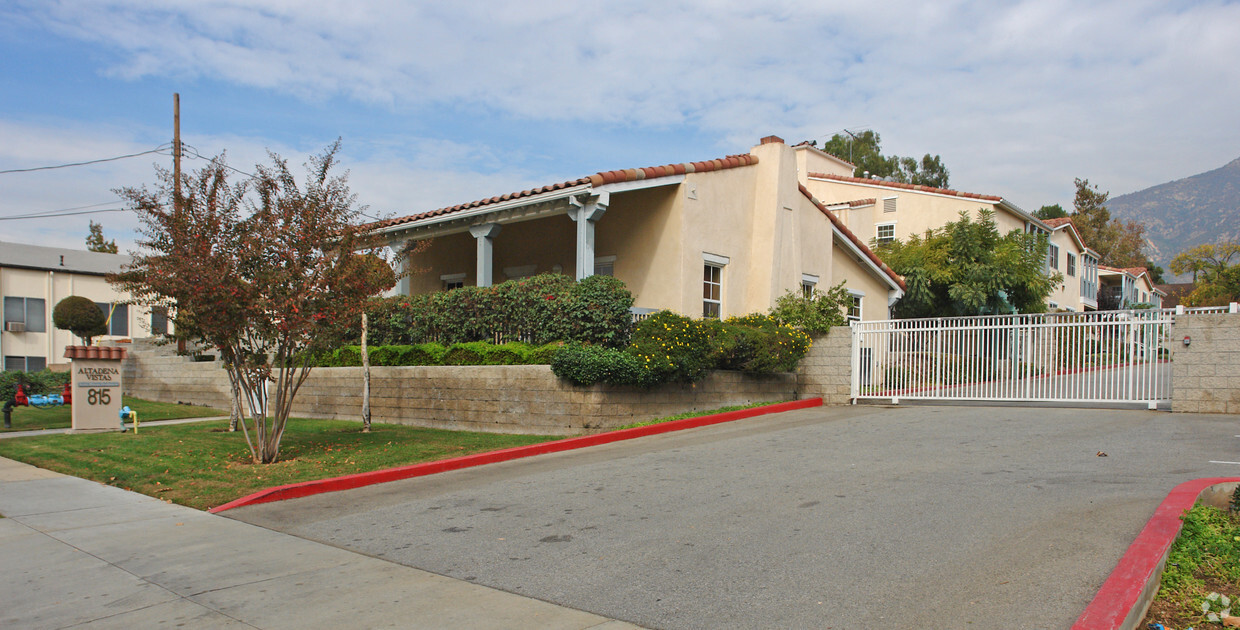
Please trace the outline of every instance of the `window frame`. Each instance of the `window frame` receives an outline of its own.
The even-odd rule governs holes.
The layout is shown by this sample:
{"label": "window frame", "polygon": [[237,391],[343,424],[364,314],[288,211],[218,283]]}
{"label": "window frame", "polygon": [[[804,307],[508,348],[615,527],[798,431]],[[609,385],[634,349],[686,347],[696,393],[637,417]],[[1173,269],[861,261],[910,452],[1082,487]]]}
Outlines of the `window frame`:
{"label": "window frame", "polygon": [[[10,322],[23,324],[25,332],[35,332],[42,333],[47,332],[46,323],[47,312],[46,299],[20,296],[5,296],[3,300],[2,312],[3,323],[7,326]],[[21,319],[9,317],[10,310],[9,305],[17,300],[21,300]],[[42,311],[41,316],[31,318],[30,307],[30,302],[38,302]]]}
{"label": "window frame", "polygon": [[1077,267],[1077,256],[1069,251],[1066,255],[1066,274],[1070,277],[1076,277],[1077,275],[1076,271]]}
{"label": "window frame", "polygon": [[442,291],[449,291],[458,288],[462,288],[466,277],[466,273],[454,273],[450,274],[444,274],[440,276]]}
{"label": "window frame", "polygon": [[1059,270],[1059,253],[1060,249],[1058,245],[1053,244],[1049,244],[1048,251],[1048,264],[1051,269]]}
{"label": "window frame", "polygon": [[129,337],[128,304],[115,302],[95,302],[96,306],[100,308],[105,318],[106,324],[108,329],[104,336],[123,337]]}
{"label": "window frame", "polygon": [[849,289],[848,291],[850,299],[850,303],[846,305],[846,313],[845,311],[846,322],[859,322],[863,320],[863,315],[864,299],[865,295],[864,291]]}
{"label": "window frame", "polygon": [[[895,228],[896,222],[875,223],[875,242],[880,245],[886,243],[893,242],[896,240],[895,233]],[[882,234],[883,228],[889,228],[891,232],[889,236],[884,237]]]}

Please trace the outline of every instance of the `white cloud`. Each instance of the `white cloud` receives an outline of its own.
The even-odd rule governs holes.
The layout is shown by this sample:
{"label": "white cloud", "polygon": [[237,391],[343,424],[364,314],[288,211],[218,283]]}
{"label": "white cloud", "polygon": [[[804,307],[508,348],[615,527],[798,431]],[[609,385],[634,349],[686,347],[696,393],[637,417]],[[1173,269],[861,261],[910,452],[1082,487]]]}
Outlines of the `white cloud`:
{"label": "white cloud", "polygon": [[[686,2],[567,3],[559,2],[412,4],[390,0],[322,2],[219,0],[172,4],[150,0],[31,2],[24,8],[54,31],[100,45],[118,60],[107,70],[119,77],[204,76],[318,100],[341,96],[399,111],[419,106],[479,105],[519,120],[602,122],[654,127],[694,126],[718,137],[727,152],[739,151],[769,132],[795,139],[821,136],[862,123],[882,132],[886,151],[909,155],[942,153],[959,188],[1002,194],[1028,207],[1068,200],[1073,176],[1089,177],[1117,194],[1212,168],[1235,157],[1240,133],[1233,113],[1240,96],[1239,4],[1115,0],[1097,3],[1036,0],[998,3]],[[431,174],[444,167],[421,163],[414,170]],[[428,185],[453,190],[449,177]],[[655,161],[683,159],[675,153]]]}

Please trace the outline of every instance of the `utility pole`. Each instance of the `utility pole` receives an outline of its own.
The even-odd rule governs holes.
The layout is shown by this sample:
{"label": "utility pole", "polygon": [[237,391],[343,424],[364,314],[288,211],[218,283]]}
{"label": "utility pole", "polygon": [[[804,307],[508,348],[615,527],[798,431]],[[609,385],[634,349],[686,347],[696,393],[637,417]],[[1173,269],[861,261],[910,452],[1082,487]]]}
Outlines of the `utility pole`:
{"label": "utility pole", "polygon": [[173,169],[174,181],[174,197],[173,202],[175,211],[179,210],[181,195],[181,158],[182,154],[180,134],[180,112],[179,93],[174,93],[174,134],[172,150],[172,154],[174,159]]}

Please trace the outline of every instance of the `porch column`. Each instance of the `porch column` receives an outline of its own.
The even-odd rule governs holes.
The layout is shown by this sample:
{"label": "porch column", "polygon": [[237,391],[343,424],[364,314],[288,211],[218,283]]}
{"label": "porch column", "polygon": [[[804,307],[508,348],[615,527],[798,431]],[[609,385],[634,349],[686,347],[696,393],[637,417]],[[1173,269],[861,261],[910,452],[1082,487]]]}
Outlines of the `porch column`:
{"label": "porch column", "polygon": [[493,243],[492,239],[500,233],[501,225],[497,223],[489,223],[470,227],[470,233],[477,239],[477,286],[482,287],[491,286],[493,282]]}
{"label": "porch column", "polygon": [[410,295],[410,282],[409,275],[405,272],[408,268],[409,261],[402,254],[409,245],[411,241],[403,240],[393,240],[388,242],[388,248],[393,252],[394,260],[399,263],[399,268],[395,270],[398,276],[397,284],[395,288],[398,295]]}
{"label": "porch column", "polygon": [[569,217],[577,223],[576,230],[576,279],[580,280],[594,274],[595,246],[595,222],[606,212],[609,202],[609,193],[604,192],[586,203],[575,197],[569,198],[570,206],[568,213]]}

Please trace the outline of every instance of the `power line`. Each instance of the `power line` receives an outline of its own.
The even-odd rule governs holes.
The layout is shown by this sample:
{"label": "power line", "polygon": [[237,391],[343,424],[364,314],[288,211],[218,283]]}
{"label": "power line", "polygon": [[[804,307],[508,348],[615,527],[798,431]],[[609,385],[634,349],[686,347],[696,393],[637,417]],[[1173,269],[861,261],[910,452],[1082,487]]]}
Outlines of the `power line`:
{"label": "power line", "polygon": [[0,170],[0,174],[5,174],[31,172],[81,166],[114,161],[131,158],[163,151],[168,149],[169,147],[165,145],[161,145],[157,148],[137,153],[112,157],[81,162],[21,169],[16,169]]}
{"label": "power line", "polygon": [[32,214],[0,217],[0,221],[30,219],[53,218],[111,212],[120,212],[129,211],[129,208],[112,208],[108,209],[87,210],[72,212],[56,211],[39,214]]}

